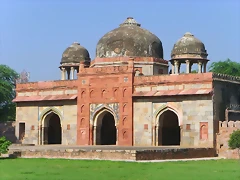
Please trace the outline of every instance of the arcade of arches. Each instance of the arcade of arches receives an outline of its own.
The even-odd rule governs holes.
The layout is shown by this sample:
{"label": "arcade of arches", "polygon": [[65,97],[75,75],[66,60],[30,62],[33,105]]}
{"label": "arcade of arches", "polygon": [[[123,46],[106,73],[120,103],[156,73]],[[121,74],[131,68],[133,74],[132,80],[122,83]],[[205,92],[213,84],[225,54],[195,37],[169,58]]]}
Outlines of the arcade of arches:
{"label": "arcade of arches", "polygon": [[110,112],[106,111],[104,111],[97,117],[96,122],[97,120],[96,125],[94,128],[93,136],[94,138],[94,144],[97,145],[116,145],[117,138],[117,134],[116,129],[114,117]]}
{"label": "arcade of arches", "polygon": [[[180,129],[178,117],[173,111],[167,110],[160,115],[159,120],[159,126],[157,132],[157,146],[163,146],[180,145]],[[117,145],[117,133],[114,116],[108,111],[104,111],[96,117],[96,123],[93,130],[93,139],[94,145]],[[42,144],[62,144],[62,133],[61,122],[59,116],[52,112],[45,117],[44,122],[42,129]]]}
{"label": "arcade of arches", "polygon": [[158,137],[157,141],[159,146],[180,145],[180,129],[178,117],[173,111],[169,110],[167,110],[160,115],[159,120]]}
{"label": "arcade of arches", "polygon": [[44,120],[44,124],[42,130],[42,140],[43,140],[42,144],[61,144],[62,142],[62,131],[60,119],[58,115],[52,112],[46,116]]}

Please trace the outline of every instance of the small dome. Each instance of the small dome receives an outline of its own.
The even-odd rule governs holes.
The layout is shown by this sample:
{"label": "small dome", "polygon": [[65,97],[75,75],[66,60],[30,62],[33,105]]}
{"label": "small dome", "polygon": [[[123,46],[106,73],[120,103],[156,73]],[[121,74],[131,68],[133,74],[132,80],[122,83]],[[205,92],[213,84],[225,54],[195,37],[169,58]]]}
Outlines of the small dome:
{"label": "small dome", "polygon": [[61,64],[66,63],[80,63],[82,61],[90,61],[89,51],[88,53],[87,49],[80,45],[80,43],[76,42],[75,42],[67,48],[63,53],[62,55]]}
{"label": "small dome", "polygon": [[184,36],[175,43],[171,53],[171,57],[172,59],[181,58],[182,56],[186,57],[188,55],[192,58],[207,58],[208,55],[204,44],[192,34],[189,32],[188,32],[184,34]]}
{"label": "small dome", "polygon": [[104,58],[105,57],[131,56],[134,57],[148,57],[163,58],[163,50],[162,43],[159,38],[147,30],[142,28],[140,24],[136,22],[135,18],[129,17],[117,28],[109,32],[102,37],[99,41],[97,45],[96,52],[96,57]]}

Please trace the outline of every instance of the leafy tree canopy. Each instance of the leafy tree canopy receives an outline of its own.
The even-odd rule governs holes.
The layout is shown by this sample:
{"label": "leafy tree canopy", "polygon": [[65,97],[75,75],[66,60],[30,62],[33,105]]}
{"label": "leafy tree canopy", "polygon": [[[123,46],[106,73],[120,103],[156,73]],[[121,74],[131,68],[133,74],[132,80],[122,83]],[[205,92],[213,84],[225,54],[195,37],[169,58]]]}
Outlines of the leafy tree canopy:
{"label": "leafy tree canopy", "polygon": [[222,61],[214,62],[210,65],[209,70],[211,72],[217,73],[230,75],[235,76],[240,76],[240,63],[235,62],[230,60],[231,59],[226,59],[228,60]]}
{"label": "leafy tree canopy", "polygon": [[4,121],[13,120],[15,119],[15,103],[12,102],[12,101],[15,96],[15,86],[16,80],[18,77],[18,73],[9,67],[5,65],[0,65],[0,121]]}

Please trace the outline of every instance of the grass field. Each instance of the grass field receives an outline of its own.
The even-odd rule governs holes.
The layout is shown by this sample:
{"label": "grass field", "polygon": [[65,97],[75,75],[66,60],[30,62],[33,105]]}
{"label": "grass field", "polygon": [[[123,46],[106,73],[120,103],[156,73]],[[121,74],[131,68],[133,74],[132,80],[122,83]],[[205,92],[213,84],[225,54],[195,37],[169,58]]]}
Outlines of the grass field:
{"label": "grass field", "polygon": [[157,179],[166,180],[229,180],[227,179],[236,180],[240,180],[240,163],[236,160],[212,160],[204,161],[172,162],[150,163],[121,162],[101,161],[72,160],[56,159],[0,159],[0,179],[3,180],[72,180],[120,180],[153,180]]}

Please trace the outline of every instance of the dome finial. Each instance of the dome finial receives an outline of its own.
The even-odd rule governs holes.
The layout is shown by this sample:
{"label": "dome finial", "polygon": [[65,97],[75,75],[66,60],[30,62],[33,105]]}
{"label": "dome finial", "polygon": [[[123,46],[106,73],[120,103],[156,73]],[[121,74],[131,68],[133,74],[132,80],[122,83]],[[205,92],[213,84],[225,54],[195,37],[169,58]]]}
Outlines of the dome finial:
{"label": "dome finial", "polygon": [[75,41],[71,44],[74,45],[80,45],[80,43],[76,41]]}
{"label": "dome finial", "polygon": [[127,17],[127,19],[121,24],[119,25],[122,26],[127,26],[132,25],[139,26],[140,28],[141,24],[137,23],[137,21],[132,17]]}
{"label": "dome finial", "polygon": [[186,36],[195,36],[189,32],[187,32],[183,35]]}

